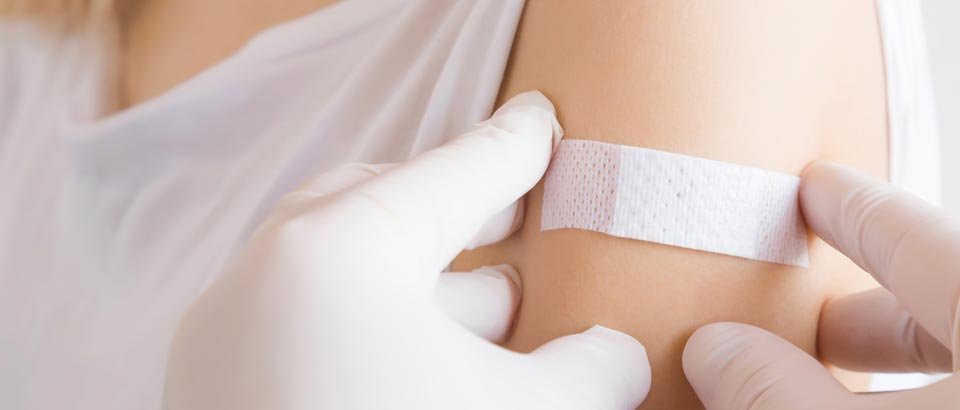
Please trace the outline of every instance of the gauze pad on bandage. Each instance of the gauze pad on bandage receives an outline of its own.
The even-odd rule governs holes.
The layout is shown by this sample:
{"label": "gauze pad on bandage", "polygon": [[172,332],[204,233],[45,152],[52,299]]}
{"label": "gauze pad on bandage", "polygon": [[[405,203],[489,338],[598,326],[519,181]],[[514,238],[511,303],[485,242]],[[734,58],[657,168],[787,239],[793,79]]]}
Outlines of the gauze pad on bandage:
{"label": "gauze pad on bandage", "polygon": [[727,163],[649,149],[582,140],[564,140],[558,147],[546,175],[541,224],[541,231],[565,228],[585,229],[610,235],[788,265],[808,267],[806,231],[800,215],[798,197],[799,177]]}

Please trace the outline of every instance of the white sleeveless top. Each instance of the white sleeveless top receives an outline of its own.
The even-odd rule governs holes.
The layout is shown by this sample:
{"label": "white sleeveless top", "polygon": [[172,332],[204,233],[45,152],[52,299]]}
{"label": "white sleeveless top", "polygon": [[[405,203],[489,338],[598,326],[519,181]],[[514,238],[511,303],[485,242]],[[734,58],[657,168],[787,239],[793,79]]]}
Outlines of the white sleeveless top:
{"label": "white sleeveless top", "polygon": [[0,382],[0,409],[154,409],[160,406],[168,345],[182,312],[217,275],[236,246],[256,227],[277,199],[314,175],[346,162],[398,162],[443,142],[490,115],[523,5],[522,0],[346,0],[260,34],[235,55],[155,99],[115,115],[99,120],[98,67],[91,47],[79,38],[60,44],[29,27],[7,24],[0,27]]}
{"label": "white sleeveless top", "polygon": [[[24,23],[0,23],[0,409],[150,409],[160,407],[168,344],[182,312],[216,277],[234,250],[259,223],[277,199],[313,175],[347,162],[396,162],[440,144],[490,115],[524,1],[520,0],[344,0],[318,12],[263,32],[232,57],[156,98],[120,113],[99,119],[107,102],[99,95],[105,66],[92,44],[81,38],[57,40]],[[893,33],[906,51],[887,54],[891,88],[891,110],[894,181],[933,181],[927,157],[917,162],[915,153],[930,149],[936,138],[924,94],[915,94],[917,84],[927,84],[925,67],[902,62],[922,51],[914,20],[881,19],[907,25]]]}

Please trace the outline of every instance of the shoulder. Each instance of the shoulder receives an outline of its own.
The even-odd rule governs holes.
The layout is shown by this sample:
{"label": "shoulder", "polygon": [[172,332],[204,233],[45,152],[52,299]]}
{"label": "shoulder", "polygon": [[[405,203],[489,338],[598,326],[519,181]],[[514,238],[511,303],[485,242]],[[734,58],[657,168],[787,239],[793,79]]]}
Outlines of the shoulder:
{"label": "shoulder", "polygon": [[885,105],[882,56],[873,1],[862,0],[839,3],[829,1],[793,2],[706,1],[696,2],[611,0],[600,3],[569,0],[527,0],[501,93],[501,100],[526,89],[538,88],[554,101],[562,124],[570,137],[649,147],[798,174],[809,160],[855,150],[860,146],[874,147],[867,155],[881,159],[850,158],[855,161],[862,159],[864,167],[875,168],[885,161]]}

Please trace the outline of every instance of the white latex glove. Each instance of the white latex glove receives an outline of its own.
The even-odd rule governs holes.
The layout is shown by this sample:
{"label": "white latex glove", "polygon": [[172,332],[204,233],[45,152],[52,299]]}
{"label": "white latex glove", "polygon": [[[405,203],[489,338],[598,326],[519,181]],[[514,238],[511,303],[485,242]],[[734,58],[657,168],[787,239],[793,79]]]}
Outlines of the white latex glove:
{"label": "white latex glove", "polygon": [[[560,138],[552,105],[539,92],[518,95],[467,134],[377,176],[379,168],[350,166],[320,177],[303,190],[286,197],[252,239],[234,267],[191,308],[178,330],[169,361],[164,407],[171,409],[432,409],[634,408],[642,402],[651,381],[644,347],[628,335],[598,326],[585,332],[556,339],[529,354],[513,353],[475,335],[450,318],[435,302],[435,298],[474,329],[495,340],[508,331],[516,301],[503,274],[512,268],[487,269],[472,273],[477,281],[439,272],[467,245],[488,243],[511,233],[519,208],[512,204],[533,187],[547,169],[553,137]],[[482,308],[486,294],[500,307]]]}
{"label": "white latex glove", "polygon": [[[805,221],[818,235],[873,275],[883,287],[841,298],[826,305],[822,314],[818,338],[819,352],[828,362],[853,370],[946,372],[955,368],[948,345],[953,347],[953,357],[957,358],[958,302],[960,298],[960,227],[937,209],[912,196],[852,168],[828,163],[816,163],[807,168],[801,180],[800,199]],[[960,377],[955,376],[924,388],[893,393],[853,394],[846,390],[814,358],[779,337],[758,328],[742,324],[720,323],[702,327],[689,339],[683,355],[683,368],[689,381],[707,409],[960,409]]]}

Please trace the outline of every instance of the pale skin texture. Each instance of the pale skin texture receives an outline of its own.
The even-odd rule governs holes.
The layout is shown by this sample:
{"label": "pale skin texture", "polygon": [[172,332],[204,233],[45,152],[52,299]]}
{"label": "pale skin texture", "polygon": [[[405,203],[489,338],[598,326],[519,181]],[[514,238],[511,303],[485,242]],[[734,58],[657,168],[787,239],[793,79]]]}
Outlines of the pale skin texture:
{"label": "pale skin texture", "polygon": [[[885,178],[887,158],[882,57],[872,1],[754,2],[723,0],[698,2],[611,0],[600,3],[568,0],[528,0],[500,95],[501,102],[521,91],[538,88],[554,101],[567,137],[641,146],[798,174],[809,161],[820,158],[844,162]],[[811,269],[800,269],[613,237],[580,230],[539,231],[542,184],[528,196],[527,217],[519,233],[504,243],[462,255],[453,266],[460,271],[487,264],[512,263],[523,277],[523,295],[516,330],[505,346],[525,352],[561,335],[583,331],[597,323],[632,334],[646,345],[653,369],[653,384],[644,408],[695,408],[700,405],[682,374],[681,353],[688,336],[701,325],[720,320],[747,322],[770,330],[813,354],[816,348],[816,326],[822,304],[832,298],[874,285],[868,275],[819,240],[811,240]],[[120,99],[122,106],[132,106],[159,95],[230,55],[262,30],[332,4],[336,0],[232,1],[140,1],[123,21]]]}

